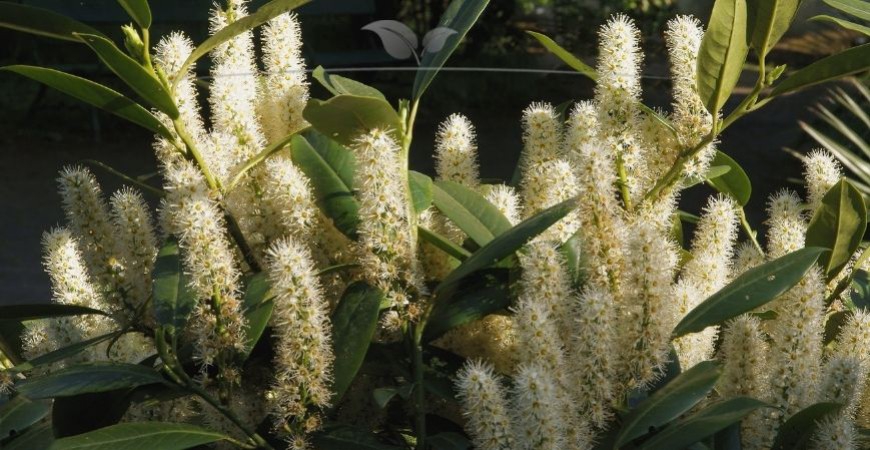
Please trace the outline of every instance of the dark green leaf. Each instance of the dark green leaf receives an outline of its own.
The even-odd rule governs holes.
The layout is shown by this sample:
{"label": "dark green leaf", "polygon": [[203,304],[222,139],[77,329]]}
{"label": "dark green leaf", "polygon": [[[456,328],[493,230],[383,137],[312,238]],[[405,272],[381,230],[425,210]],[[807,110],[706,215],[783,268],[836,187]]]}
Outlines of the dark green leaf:
{"label": "dark green leaf", "polygon": [[841,311],[831,314],[826,320],[824,336],[824,345],[834,341],[838,336],[843,325],[845,325],[852,314],[850,311]]}
{"label": "dark green leaf", "polygon": [[560,246],[560,250],[563,256],[573,284],[575,287],[580,285],[585,276],[584,269],[584,254],[582,251],[582,239],[581,232],[579,231],[567,240]]}
{"label": "dark green leaf", "polygon": [[819,15],[811,18],[812,21],[827,22],[835,24],[843,28],[861,33],[865,35],[870,36],[870,27],[865,26],[857,23],[845,20],[827,15]]}
{"label": "dark green leaf", "polygon": [[376,128],[390,130],[394,133],[401,129],[401,122],[398,114],[386,100],[372,97],[342,94],[326,100],[310,99],[303,112],[304,118],[322,134],[344,145],[350,145],[360,134]]}
{"label": "dark green leaf", "polygon": [[152,20],[152,15],[147,0],[118,0],[118,2],[125,10],[128,14],[141,28],[146,29],[150,28]]}
{"label": "dark green leaf", "polygon": [[435,207],[480,246],[484,246],[497,236],[502,234],[511,228],[511,224],[497,208],[488,201],[478,192],[455,182],[442,180],[436,182],[433,188],[433,200]]}
{"label": "dark green leaf", "polygon": [[418,70],[412,91],[412,99],[416,101],[420,99],[438,72],[458,46],[470,29],[478,19],[488,4],[488,0],[453,0],[446,9],[437,26],[446,28],[457,32],[448,37],[441,49],[435,53],[425,52],[419,65],[427,70]]}
{"label": "dark green leaf", "polygon": [[10,71],[32,79],[62,92],[84,102],[118,116],[160,135],[168,140],[174,140],[172,133],[153,115],[143,107],[117,92],[109,88],[86,79],[51,69],[24,65],[5,66],[1,70]]}
{"label": "dark green leaf", "polygon": [[447,238],[435,232],[421,226],[418,226],[418,231],[419,237],[453,257],[460,261],[467,259],[471,255],[468,251],[454,243]]}
{"label": "dark green leaf", "polygon": [[17,395],[6,403],[0,407],[0,441],[14,435],[22,434],[27,428],[41,420],[48,415],[51,409],[51,403],[46,401],[33,401],[22,395]]}
{"label": "dark green leaf", "polygon": [[393,398],[398,394],[398,390],[394,387],[385,387],[383,388],[377,388],[372,391],[373,399],[375,403],[380,409],[384,409]]}
{"label": "dark green leaf", "polygon": [[820,205],[814,213],[806,232],[806,245],[832,249],[819,257],[819,264],[823,269],[828,281],[832,280],[845,268],[860,245],[867,226],[867,212],[863,196],[853,185],[843,178],[825,194]]}
{"label": "dark green leaf", "polygon": [[687,189],[703,182],[723,176],[730,171],[730,167],[721,165],[712,165],[707,169],[706,173],[700,176],[691,176],[685,178],[682,185],[683,189]]}
{"label": "dark green leaf", "polygon": [[64,304],[31,304],[9,305],[0,305],[0,320],[12,320],[23,321],[39,319],[80,315],[87,315],[92,314],[109,315],[105,312],[83,306]]}
{"label": "dark green leaf", "polygon": [[668,363],[663,367],[661,377],[651,384],[647,390],[649,394],[654,393],[668,385],[673,380],[682,373],[682,368],[675,348],[672,343],[669,347]]}
{"label": "dark green leaf", "polygon": [[274,305],[273,297],[269,291],[270,287],[268,279],[268,273],[261,272],[249,277],[243,301],[244,309],[244,313],[247,325],[246,331],[246,343],[244,351],[242,353],[246,358],[260,339],[271,317]]}
{"label": "dark green leaf", "polygon": [[383,444],[370,432],[365,430],[348,425],[336,425],[314,434],[312,440],[315,447],[320,450],[401,450],[401,447]]}
{"label": "dark green leaf", "polygon": [[178,242],[174,237],[170,237],[162,246],[157,256],[153,271],[152,282],[153,303],[154,313],[157,322],[171,333],[181,333],[184,329],[188,318],[196,304],[196,297],[193,291],[188,287],[188,277],[184,274]]}
{"label": "dark green leaf", "polygon": [[840,78],[856,73],[866,71],[870,66],[870,44],[864,44],[824,58],[813,63],[795,72],[774,87],[770,94],[771,97],[791,92],[828,81]]}
{"label": "dark green leaf", "polygon": [[870,21],[870,4],[865,0],[822,0],[828,5],[841,11],[866,21]]}
{"label": "dark green leaf", "polygon": [[577,207],[577,198],[572,198],[542,211],[518,224],[509,230],[499,235],[474,253],[447,276],[436,289],[436,293],[450,286],[470,274],[481,269],[492,266],[504,258],[511,255],[532,239],[560,220]]}
{"label": "dark green leaf", "polygon": [[23,342],[21,338],[25,328],[21,321],[11,320],[0,320],[0,352],[10,360],[13,364],[19,364],[24,361],[23,352]]}
{"label": "dark green leaf", "polygon": [[870,273],[863,270],[856,270],[853,275],[852,286],[853,290],[850,299],[855,307],[861,309],[870,310]]}
{"label": "dark green leaf", "polygon": [[207,444],[226,439],[225,435],[193,425],[174,423],[152,422],[135,422],[118,424],[103,428],[84,434],[56,440],[49,450],[101,450],[140,449],[182,450]]}
{"label": "dark green leaf", "polygon": [[83,42],[74,33],[85,33],[97,35],[102,35],[99,31],[85,24],[65,16],[46,9],[14,3],[4,1],[0,3],[0,27],[57,39],[80,43]]}
{"label": "dark green leaf", "polygon": [[153,106],[173,119],[179,118],[179,112],[172,98],[157,78],[138,63],[115,46],[112,42],[105,38],[97,35],[83,34],[77,34],[98,56],[104,64],[140,96]]}
{"label": "dark green leaf", "polygon": [[771,450],[803,450],[809,448],[812,438],[819,426],[819,422],[826,417],[837,413],[842,409],[842,405],[835,403],[816,403],[800,411],[787,420],[784,424],[780,426],[778,434],[775,439]]}
{"label": "dark green leaf", "polygon": [[154,370],[140,365],[109,362],[93,362],[80,364],[66,368],[41,376],[33,377],[16,384],[18,392],[32,399],[38,399],[71,396],[76,394],[102,392],[118,389],[165,382],[163,377]]}
{"label": "dark green leaf", "polygon": [[412,170],[408,172],[411,199],[416,213],[419,214],[428,208],[432,204],[433,198],[433,182],[431,178],[421,173]]}
{"label": "dark green leaf", "polygon": [[497,269],[494,273],[482,274],[460,288],[455,292],[436,298],[435,304],[426,325],[424,338],[427,342],[438,338],[448,331],[459,326],[476,321],[494,312],[505,310],[511,303],[510,289],[507,285],[506,269]]}
{"label": "dark green leaf", "polygon": [[334,95],[338,95],[345,94],[377,98],[386,100],[383,94],[375,88],[348,78],[326,72],[322,66],[317,66],[311,76],[321,83],[321,85]]}
{"label": "dark green leaf", "polygon": [[5,444],[3,450],[24,450],[45,449],[50,447],[54,440],[54,436],[51,427],[51,423],[45,422],[28,429],[24,434]]}
{"label": "dark green leaf", "polygon": [[660,428],[681,415],[705,398],[715,385],[721,373],[720,368],[712,361],[704,361],[684,372],[661,389],[653,394],[625,416],[622,427],[616,438],[615,448],[619,448],[631,441],[646,434],[652,429]]}
{"label": "dark green leaf", "polygon": [[273,0],[259,8],[257,11],[230,24],[220,30],[201,43],[186,59],[177,73],[187,73],[193,63],[221,44],[235,37],[240,34],[257,27],[280,15],[305,4],[311,0]]}
{"label": "dark green leaf", "polygon": [[346,148],[318,133],[310,132],[302,136],[294,137],[292,143],[292,160],[311,180],[320,209],[332,220],[337,229],[352,239],[356,237],[356,231],[359,221],[358,211],[359,207],[352,192],[355,163],[353,154]]}
{"label": "dark green leaf", "polygon": [[546,35],[532,31],[525,32],[533,37],[543,46],[549,51],[560,59],[570,67],[594,81],[598,77],[594,68],[588,65],[568,51],[560,46],[554,41]]}
{"label": "dark green leaf", "polygon": [[673,331],[674,338],[695,332],[699,332],[710,326],[720,324],[732,318],[753,310],[777,298],[799,282],[826,249],[815,247],[807,247],[768,262],[747,271],[717,292],[713,294],[692,310],[682,319]]}
{"label": "dark green leaf", "polygon": [[781,38],[790,26],[802,0],[748,0],[749,14],[752,18],[753,29],[749,29],[752,47],[760,54],[767,54]]}
{"label": "dark green leaf", "polygon": [[745,206],[751,197],[752,189],[751,183],[746,173],[743,169],[736,161],[726,154],[717,150],[716,154],[710,166],[722,166],[730,168],[726,172],[716,177],[709,177],[709,182],[717,191],[729,195],[735,199],[739,205]]}
{"label": "dark green leaf", "polygon": [[699,52],[697,66],[697,82],[698,92],[707,110],[715,117],[730,95],[740,76],[748,51],[746,0],[715,0],[708,28],[704,34]]}
{"label": "dark green leaf", "polygon": [[684,448],[718,432],[735,423],[739,423],[742,419],[757,409],[768,405],[764,402],[746,397],[737,397],[713,404],[669,426],[645,442],[639,449],[646,450],[667,450]]}
{"label": "dark green leaf", "polygon": [[12,372],[21,373],[43,365],[49,364],[69,358],[78,354],[92,346],[115,338],[121,334],[120,330],[75,343],[44,354],[16,365],[8,370]]}
{"label": "dark green leaf", "polygon": [[454,432],[442,432],[433,435],[428,438],[428,443],[436,450],[466,450],[472,448],[471,442],[461,434]]}
{"label": "dark green leaf", "polygon": [[379,290],[363,282],[356,282],[348,287],[342,297],[332,316],[334,353],[335,357],[333,385],[333,404],[337,404],[355,377],[364,359],[372,338],[377,327],[379,311],[383,293]]}

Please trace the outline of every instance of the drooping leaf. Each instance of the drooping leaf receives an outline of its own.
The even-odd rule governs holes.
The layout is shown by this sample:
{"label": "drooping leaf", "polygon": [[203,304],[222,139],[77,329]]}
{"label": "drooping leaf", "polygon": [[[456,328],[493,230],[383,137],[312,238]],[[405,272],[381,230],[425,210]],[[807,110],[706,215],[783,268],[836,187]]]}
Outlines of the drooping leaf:
{"label": "drooping leaf", "polygon": [[748,0],[749,14],[753,19],[751,23],[753,28],[750,35],[752,47],[760,54],[765,54],[769,52],[789,28],[800,5],[801,0]]}
{"label": "drooping leaf", "polygon": [[30,378],[16,384],[18,392],[32,399],[39,399],[70,396],[85,393],[94,393],[164,382],[163,377],[153,369],[135,364],[108,362],[90,362],[72,366],[40,376]]}
{"label": "drooping leaf", "polygon": [[383,94],[378,90],[372,87],[352,79],[329,73],[321,66],[317,66],[312,73],[312,77],[321,83],[321,85],[334,95],[339,95],[344,94],[377,98],[386,100]]}
{"label": "drooping leaf", "polygon": [[710,166],[721,166],[730,168],[726,172],[716,177],[709,177],[709,182],[717,191],[729,195],[735,199],[739,205],[745,206],[751,197],[752,189],[751,183],[746,173],[736,161],[726,154],[717,150],[716,154]]}
{"label": "drooping leaf", "polygon": [[865,0],[822,0],[828,5],[850,15],[866,21],[870,21],[870,4]]}
{"label": "drooping leaf", "polygon": [[98,450],[141,449],[182,450],[219,441],[228,437],[218,432],[187,424],[160,422],[133,422],[118,424],[92,431],[88,433],[56,440],[50,450]]}
{"label": "drooping leaf", "polygon": [[78,354],[92,346],[115,338],[122,333],[119,331],[115,331],[66,346],[61,348],[41,355],[16,365],[8,370],[11,372],[19,373],[31,370],[37,367],[56,362],[69,358]]}
{"label": "drooping leaf", "polygon": [[109,315],[105,312],[83,306],[64,304],[31,304],[9,305],[0,305],[0,320],[11,320],[24,321],[38,319],[70,316],[95,314],[102,315]]}
{"label": "drooping leaf", "polygon": [[401,22],[394,20],[377,20],[362,27],[361,29],[374,32],[380,39],[384,49],[391,57],[402,60],[415,55],[418,44],[418,39],[415,33],[406,25]]}
{"label": "drooping leaf", "polygon": [[467,283],[461,283],[457,290],[436,299],[424,332],[424,338],[427,342],[436,339],[453,328],[478,320],[492,313],[506,309],[511,304],[511,294],[507,282],[507,269],[496,269],[483,274]]}
{"label": "drooping leaf", "polygon": [[433,198],[433,182],[431,178],[419,172],[412,170],[408,172],[411,199],[416,213],[420,214],[432,204]]}
{"label": "drooping leaf", "polygon": [[598,75],[594,68],[588,65],[567,50],[560,46],[554,41],[546,35],[532,31],[525,32],[535,38],[540,44],[570,67],[580,73],[593,80],[597,80]]}
{"label": "drooping leaf", "polygon": [[337,404],[355,377],[363,361],[377,326],[380,306],[383,295],[381,291],[363,282],[356,282],[346,289],[332,317],[333,335],[333,345],[335,358],[333,384],[333,404]]}
{"label": "drooping leaf", "polygon": [[832,249],[819,257],[819,264],[823,269],[828,281],[834,279],[850,261],[853,255],[860,245],[867,227],[867,212],[863,196],[859,191],[843,178],[829,190],[823,198],[821,204],[814,213],[806,232],[806,245]]}
{"label": "drooping leaf", "polygon": [[196,304],[196,297],[194,293],[189,287],[188,278],[184,273],[178,242],[174,237],[170,237],[162,246],[157,256],[152,275],[152,288],[154,315],[158,323],[171,333],[181,333],[184,329],[188,318]]}
{"label": "drooping leaf", "polygon": [[144,67],[120,50],[109,40],[98,35],[82,34],[77,34],[98,56],[103,63],[141,97],[153,106],[173,119],[179,118],[179,112],[172,98],[157,78],[147,71]]}
{"label": "drooping leaf", "polygon": [[109,88],[86,79],[52,69],[32,66],[17,65],[0,68],[0,70],[10,71],[37,81],[91,105],[127,120],[160,135],[168,140],[174,140],[172,133],[152,114],[144,108],[121,94]]}
{"label": "drooping leaf", "polygon": [[437,27],[457,31],[447,37],[441,49],[436,52],[425,52],[419,65],[427,70],[417,71],[412,91],[412,100],[419,100],[432,81],[476,21],[488,4],[488,0],[453,0],[446,9],[439,22]]}
{"label": "drooping leaf", "polygon": [[698,92],[705,106],[710,113],[716,116],[730,95],[740,76],[748,52],[747,17],[746,0],[715,0],[708,27],[703,37],[698,56],[697,69],[697,82]]}
{"label": "drooping leaf", "polygon": [[870,66],[870,44],[864,44],[824,58],[813,63],[793,73],[774,87],[770,94],[770,97],[781,95],[821,83],[840,78],[856,73],[866,71]]}
{"label": "drooping leaf", "polygon": [[314,434],[312,438],[313,443],[317,449],[324,450],[401,450],[402,447],[394,446],[381,443],[371,432],[348,425],[342,424],[327,428]]}
{"label": "drooping leaf", "polygon": [[424,240],[460,261],[467,259],[471,255],[468,251],[454,243],[447,238],[431,230],[421,226],[418,226],[418,233],[420,238]]}
{"label": "drooping leaf", "polygon": [[831,16],[827,15],[819,15],[811,18],[810,20],[821,22],[827,22],[835,24],[843,28],[861,33],[867,36],[870,36],[870,27],[865,26],[854,22]]}
{"label": "drooping leaf", "polygon": [[46,401],[33,401],[23,395],[17,395],[0,407],[0,441],[14,435],[22,434],[28,427],[35,424],[47,416],[51,409],[51,403]]}
{"label": "drooping leaf", "polygon": [[436,182],[433,188],[433,200],[435,207],[480,246],[486,245],[494,238],[510,229],[511,225],[501,212],[482,195],[474,190],[452,181],[441,180]]}
{"label": "drooping leaf", "polygon": [[260,272],[248,278],[245,293],[243,300],[244,310],[247,326],[245,331],[246,335],[246,344],[242,356],[247,357],[260,339],[271,317],[274,305],[273,296],[270,292],[270,287],[268,279],[268,274],[265,272]]}
{"label": "drooping leaf", "polygon": [[326,100],[310,99],[303,112],[304,118],[314,126],[319,132],[343,145],[350,145],[357,136],[375,128],[396,131],[401,129],[401,123],[398,114],[388,102],[379,98],[355,95],[341,94]]}
{"label": "drooping leaf", "polygon": [[22,450],[45,449],[50,447],[54,440],[51,423],[44,422],[30,428],[23,434],[17,437],[10,442],[4,444],[3,450]]}
{"label": "drooping leaf", "polygon": [[68,17],[43,8],[4,1],[0,3],[0,27],[71,42],[82,43],[81,39],[77,37],[74,33],[84,33],[96,35],[102,35],[99,31],[85,24]]}
{"label": "drooping leaf", "polygon": [[577,207],[577,198],[572,198],[544,210],[518,224],[509,230],[497,236],[475,252],[447,276],[436,289],[436,293],[441,290],[449,287],[469,274],[497,263],[504,258],[511,255],[532,239],[560,220]]}
{"label": "drooping leaf", "polygon": [[645,442],[639,448],[643,450],[666,450],[684,448],[716,433],[735,423],[739,423],[743,418],[759,408],[767,406],[764,402],[746,397],[737,397],[713,404],[669,426]]}
{"label": "drooping leaf", "polygon": [[[193,63],[221,44],[243,33],[259,26],[278,16],[303,5],[311,0],[273,0],[268,3],[260,7],[257,11],[230,24],[215,33],[195,48],[181,66],[177,73],[187,73]],[[180,76],[177,80],[181,80]]]}
{"label": "drooping leaf", "polygon": [[625,416],[621,430],[617,433],[615,448],[619,448],[631,441],[648,433],[651,429],[655,429],[663,426],[686,412],[707,396],[714,386],[721,374],[720,368],[712,361],[704,361],[684,372],[661,389],[642,402]]}
{"label": "drooping leaf", "polygon": [[784,293],[799,282],[826,249],[815,247],[806,247],[746,271],[720,290],[713,294],[692,310],[678,323],[673,332],[674,338],[695,332],[699,332],[710,326],[720,324],[732,318],[753,310],[771,301]]}
{"label": "drooping leaf", "polygon": [[118,2],[128,14],[141,28],[146,29],[150,28],[152,20],[152,16],[149,5],[147,0],[118,0]]}
{"label": "drooping leaf", "polygon": [[835,403],[816,403],[798,412],[792,416],[781,426],[772,446],[770,450],[804,450],[808,448],[813,436],[819,427],[819,422],[826,417],[837,413],[842,409],[842,405]]}

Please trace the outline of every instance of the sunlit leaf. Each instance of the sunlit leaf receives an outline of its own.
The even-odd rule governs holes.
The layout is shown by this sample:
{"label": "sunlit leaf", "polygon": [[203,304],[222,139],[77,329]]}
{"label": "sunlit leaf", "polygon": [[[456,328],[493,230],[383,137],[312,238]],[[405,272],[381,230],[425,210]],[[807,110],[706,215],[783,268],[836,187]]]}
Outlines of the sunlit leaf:
{"label": "sunlit leaf", "polygon": [[699,51],[697,66],[697,82],[698,92],[705,106],[710,113],[716,116],[730,95],[740,76],[748,52],[747,19],[747,11],[746,0],[716,0],[714,4],[712,14]]}

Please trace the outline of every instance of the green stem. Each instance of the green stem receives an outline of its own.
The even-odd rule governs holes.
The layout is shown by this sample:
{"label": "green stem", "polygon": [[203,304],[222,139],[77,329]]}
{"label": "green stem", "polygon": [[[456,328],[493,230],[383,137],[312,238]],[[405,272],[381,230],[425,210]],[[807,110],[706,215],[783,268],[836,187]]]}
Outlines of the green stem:
{"label": "green stem", "polygon": [[415,429],[415,433],[417,437],[416,450],[426,450],[426,407],[424,381],[424,372],[425,368],[423,358],[422,337],[425,324],[423,317],[420,322],[414,326],[413,331],[413,368],[414,375]]}
{"label": "green stem", "polygon": [[151,73],[154,73],[154,69],[151,61],[150,50],[150,34],[149,29],[143,27],[142,31],[143,49],[142,59],[145,66]]}
{"label": "green stem", "polygon": [[618,156],[616,160],[617,171],[619,179],[617,183],[618,183],[625,210],[631,212],[633,209],[627,182],[627,174],[622,156]]}
{"label": "green stem", "polygon": [[207,184],[211,189],[220,191],[220,183],[211,172],[206,162],[188,133],[182,119],[174,119],[173,123],[176,133],[185,145],[190,156],[196,163],[206,179]]}
{"label": "green stem", "polygon": [[264,161],[275,153],[285,148],[296,135],[306,130],[311,127],[305,127],[288,135],[276,142],[270,145],[262,151],[248,160],[245,164],[236,174],[232,179],[226,188],[224,194],[231,192],[241,181],[246,173]]}
{"label": "green stem", "polygon": [[741,225],[755,248],[762,254],[764,254],[764,251],[757,239],[757,234],[752,228],[747,219],[745,213],[745,211],[742,207],[739,211],[739,217]]}
{"label": "green stem", "polygon": [[830,295],[826,298],[825,303],[827,307],[842,294],[852,283],[855,273],[867,259],[870,255],[870,246],[867,246],[852,266],[851,273],[840,281]]}
{"label": "green stem", "polygon": [[405,122],[402,143],[402,166],[404,170],[404,181],[407,200],[406,205],[407,215],[412,236],[412,242],[416,243],[418,234],[416,225],[417,221],[410,187],[409,157],[410,149],[413,137],[413,129],[419,105],[419,100],[413,100]]}
{"label": "green stem", "polygon": [[155,195],[162,198],[166,196],[166,193],[160,189],[142,182],[131,177],[99,161],[90,159],[86,159],[81,162],[98,167],[115,176],[129,183]]}

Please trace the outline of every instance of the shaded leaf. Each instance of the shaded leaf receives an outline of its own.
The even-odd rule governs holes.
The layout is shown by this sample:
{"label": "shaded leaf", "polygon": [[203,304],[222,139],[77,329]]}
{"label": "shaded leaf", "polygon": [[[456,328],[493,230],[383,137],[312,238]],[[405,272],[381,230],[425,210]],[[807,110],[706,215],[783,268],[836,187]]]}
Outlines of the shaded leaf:
{"label": "shaded leaf", "polygon": [[245,359],[260,339],[271,317],[274,305],[274,297],[271,293],[268,279],[268,275],[265,271],[250,276],[247,282],[245,294],[243,299],[244,315],[246,319],[247,327],[245,331],[246,335],[246,343],[242,354]]}
{"label": "shaded leaf", "polygon": [[16,365],[8,370],[12,372],[21,373],[43,365],[49,364],[69,358],[78,354],[90,347],[97,344],[111,340],[121,335],[121,331],[115,331],[66,346],[61,348],[41,355]]}
{"label": "shaded leaf", "polygon": [[802,450],[808,448],[812,438],[819,426],[819,422],[826,417],[830,415],[836,414],[842,409],[842,405],[835,403],[816,403],[798,412],[791,417],[781,426],[772,446],[770,450]]}
{"label": "shaded leaf", "polygon": [[472,444],[467,438],[460,434],[455,432],[441,432],[428,437],[427,442],[436,450],[464,450],[472,448]]}
{"label": "shaded leaf", "polygon": [[835,24],[843,28],[861,33],[865,35],[870,36],[870,27],[865,26],[854,22],[827,15],[819,15],[811,18],[810,20],[821,22],[827,22]]}
{"label": "shaded leaf", "polygon": [[433,200],[433,182],[431,178],[423,174],[416,171],[410,170],[408,174],[411,199],[416,213],[419,214],[429,208]]}
{"label": "shaded leaf", "polygon": [[24,361],[22,335],[26,329],[21,321],[11,320],[0,320],[0,352],[10,360],[13,364],[19,364]]}
{"label": "shaded leaf", "polygon": [[828,316],[825,325],[824,339],[823,342],[826,345],[834,341],[838,336],[843,325],[845,325],[852,314],[850,311],[839,311]]}
{"label": "shaded leaf", "polygon": [[325,429],[313,435],[312,440],[315,447],[320,450],[401,450],[403,447],[388,445],[380,443],[374,435],[368,431],[348,425],[336,425]]}
{"label": "shaded leaf", "polygon": [[570,67],[580,73],[593,80],[597,80],[598,75],[594,68],[588,65],[567,50],[560,46],[554,41],[546,35],[532,31],[525,32],[533,37],[543,46]]}
{"label": "shaded leaf", "polygon": [[582,251],[582,233],[578,231],[560,246],[560,251],[564,258],[566,266],[571,277],[572,285],[579,287],[585,276],[584,269],[584,254]]}
{"label": "shaded leaf", "polygon": [[398,389],[394,387],[385,387],[383,388],[377,388],[372,391],[372,395],[376,405],[381,409],[384,409],[388,404],[398,393]]}
{"label": "shaded leaf", "polygon": [[184,274],[178,241],[174,237],[170,237],[163,245],[158,253],[156,261],[154,265],[152,279],[152,288],[154,315],[157,322],[172,334],[182,332],[195,305],[196,299],[195,293],[189,288],[188,277]]}
{"label": "shaded leaf", "polygon": [[352,79],[329,73],[321,66],[317,66],[312,73],[312,77],[321,83],[321,85],[334,95],[348,94],[351,95],[372,97],[386,100],[383,94],[378,90],[372,87]]}
{"label": "shaded leaf", "polygon": [[23,321],[47,318],[95,314],[108,316],[108,313],[87,307],[75,305],[49,303],[51,304],[31,304],[9,305],[0,305],[0,321],[12,320]]}
{"label": "shaded leaf", "polygon": [[118,2],[128,14],[141,28],[146,29],[151,26],[152,16],[147,0],[118,0]]}
{"label": "shaded leaf", "polygon": [[669,426],[645,442],[639,448],[643,450],[668,450],[686,447],[718,432],[735,423],[739,423],[742,419],[757,409],[768,405],[764,402],[746,397],[737,397],[713,404]]}
{"label": "shaded leaf", "polygon": [[220,433],[193,425],[161,422],[136,422],[118,424],[92,431],[88,433],[56,440],[50,450],[100,450],[139,449],[182,450],[223,440],[227,437]]}
{"label": "shaded leaf", "polygon": [[374,32],[380,39],[385,51],[392,57],[398,59],[405,59],[409,58],[415,54],[418,43],[417,35],[406,25],[396,20],[379,20],[365,25],[360,29]]}
{"label": "shaded leaf", "polygon": [[433,201],[436,208],[474,241],[481,246],[486,245],[495,237],[510,229],[511,225],[501,212],[482,195],[474,190],[452,181],[441,180],[436,182],[433,188]]}
{"label": "shaded leaf", "polygon": [[746,0],[715,0],[712,13],[700,47],[697,65],[697,86],[699,95],[707,110],[715,117],[730,95],[740,76],[748,51],[747,22],[747,13]]}
{"label": "shaded leaf", "polygon": [[17,437],[10,442],[4,444],[3,450],[24,450],[45,449],[50,447],[54,440],[50,422],[45,422],[29,428],[23,435]]}
{"label": "shaded leaf", "polygon": [[866,21],[870,21],[870,4],[865,0],[823,0],[826,4],[843,12]]}
{"label": "shaded leaf", "polygon": [[419,237],[453,257],[460,261],[467,259],[471,255],[468,251],[451,241],[447,238],[431,230],[421,226],[418,226],[418,233]]}
{"label": "shaded leaf", "polygon": [[154,370],[140,365],[134,364],[107,362],[91,362],[72,366],[40,376],[30,378],[16,384],[18,392],[32,399],[38,399],[70,396],[78,394],[102,392],[144,385],[164,382],[163,377]]}
{"label": "shaded leaf", "polygon": [[383,293],[379,290],[363,282],[355,282],[346,289],[333,314],[331,320],[333,328],[333,345],[335,358],[333,384],[333,405],[338,403],[353,380],[363,361],[378,323],[378,316]]}
{"label": "shaded leaf", "polygon": [[511,303],[511,297],[508,285],[507,269],[496,269],[482,274],[467,283],[461,283],[455,292],[445,293],[435,299],[435,304],[427,322],[424,332],[424,341],[430,341],[436,339],[452,329],[475,321],[495,312],[505,310]]}
{"label": "shaded leaf", "polygon": [[396,132],[401,129],[401,122],[398,114],[387,101],[378,98],[363,96],[342,94],[333,97],[325,101],[316,99],[310,99],[303,112],[304,118],[314,126],[319,132],[343,145],[350,145],[360,134],[376,128]]}
{"label": "shaded leaf", "polygon": [[832,280],[845,268],[860,245],[867,227],[867,212],[863,196],[860,192],[845,179],[841,179],[824,196],[820,205],[814,213],[806,232],[806,245],[827,248],[832,250],[821,255],[818,262],[823,269],[828,281]]}
{"label": "shaded leaf", "polygon": [[813,63],[793,73],[774,87],[770,94],[771,97],[791,92],[828,81],[844,77],[851,74],[866,71],[870,66],[870,44],[864,44],[824,58]]}
{"label": "shaded leaf", "polygon": [[46,9],[4,1],[0,3],[0,27],[52,38],[79,43],[83,41],[74,33],[84,33],[96,35],[103,35],[99,31],[85,24],[68,17]]}
{"label": "shaded leaf", "polygon": [[744,170],[736,161],[726,154],[717,150],[716,154],[710,165],[714,167],[727,167],[730,169],[716,177],[709,177],[708,181],[717,191],[731,196],[740,206],[746,206],[751,196],[752,188],[749,178]]}
{"label": "shaded leaf", "polygon": [[17,395],[0,407],[0,441],[12,436],[21,434],[29,427],[35,424],[47,416],[51,409],[51,403],[46,401],[33,401],[23,395]]}
{"label": "shaded leaf", "polygon": [[425,34],[422,41],[423,49],[425,52],[434,53],[439,52],[445,45],[447,38],[457,33],[457,31],[446,27],[436,27]]}

